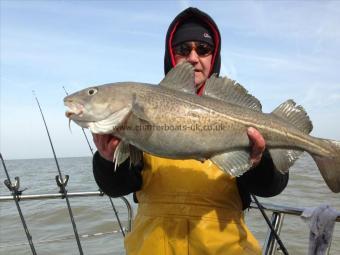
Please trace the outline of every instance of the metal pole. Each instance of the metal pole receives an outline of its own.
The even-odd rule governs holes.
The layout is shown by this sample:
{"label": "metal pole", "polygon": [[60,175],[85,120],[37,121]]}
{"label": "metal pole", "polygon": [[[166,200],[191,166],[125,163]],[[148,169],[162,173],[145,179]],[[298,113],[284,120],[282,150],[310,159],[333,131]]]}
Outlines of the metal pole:
{"label": "metal pole", "polygon": [[[127,208],[128,208],[128,227],[127,232],[131,232],[132,227],[133,211],[133,207],[132,209],[131,205],[128,200],[124,197],[120,197],[124,202],[125,203]],[[339,217],[340,219],[340,216]]]}
{"label": "metal pole", "polygon": [[252,193],[251,195],[255,202],[258,206],[259,209],[272,233],[280,246],[281,249],[284,254],[287,255],[289,254],[282,242],[280,238],[271,224],[267,216],[264,211],[263,207],[257,199]]}
{"label": "metal pole", "polygon": [[57,168],[61,187],[61,191],[63,194],[65,198],[67,205],[68,210],[76,239],[79,251],[81,255],[83,255],[83,252],[78,233],[76,225],[74,219],[70,203],[68,198],[67,193],[65,182],[60,169],[58,161],[56,155],[51,138],[49,132],[43,113],[39,102],[36,95],[35,95],[33,90],[34,95],[40,111],[45,127],[49,140],[50,144],[53,154]]}
{"label": "metal pole", "polygon": [[19,203],[18,193],[19,183],[19,179],[17,179],[17,182],[14,186],[12,183],[9,175],[3,158],[1,153],[0,152],[0,156],[3,167],[7,177],[7,185],[5,179],[5,184],[9,189],[11,192],[17,208],[20,218],[24,228],[25,233],[27,238],[33,255],[35,255],[37,254],[32,240],[32,236],[31,236],[27,226],[22,212]]}
{"label": "metal pole", "polygon": [[[53,199],[57,199],[64,198],[64,195],[59,193],[53,193],[49,194],[39,194],[23,195],[17,194],[18,200],[24,201],[29,200],[38,200]],[[95,192],[68,192],[67,194],[69,198],[74,197],[86,197],[99,196],[103,196],[103,192],[97,191],[93,191]],[[133,210],[130,203],[129,202],[125,197],[119,197],[119,199],[123,200],[127,208],[128,220],[128,225],[127,232],[130,232],[132,227]],[[0,203],[3,202],[7,202],[13,200],[13,196],[0,196]]]}
{"label": "metal pole", "polygon": [[125,236],[125,232],[123,228],[122,224],[118,215],[118,213],[115,207],[111,198],[109,197],[110,202],[115,214],[118,223],[123,236],[124,238]]}
{"label": "metal pole", "polygon": [[[268,229],[268,231],[266,239],[264,245],[265,249],[263,252],[263,254],[267,254],[274,255],[276,250],[277,244],[275,238],[270,229]],[[283,224],[284,214],[276,212],[273,212],[272,214],[271,223],[274,228],[276,232],[276,233],[280,234],[282,225]]]}

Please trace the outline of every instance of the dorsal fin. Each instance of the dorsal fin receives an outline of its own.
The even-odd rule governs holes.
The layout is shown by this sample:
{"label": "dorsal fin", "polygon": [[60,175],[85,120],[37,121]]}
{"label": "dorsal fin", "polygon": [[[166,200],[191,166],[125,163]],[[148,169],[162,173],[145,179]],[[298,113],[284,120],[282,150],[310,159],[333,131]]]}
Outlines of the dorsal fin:
{"label": "dorsal fin", "polygon": [[[291,124],[305,134],[309,134],[312,130],[313,126],[307,114],[302,106],[298,105],[292,100],[287,100],[287,101],[278,106],[271,114],[276,116],[282,119]],[[269,151],[276,169],[283,173],[289,172],[288,170],[294,163],[303,151],[280,149],[270,149]]]}
{"label": "dorsal fin", "polygon": [[192,94],[196,94],[196,90],[194,72],[194,68],[191,64],[187,62],[184,62],[177,65],[169,71],[162,81],[161,81],[159,85],[165,87],[169,89],[180,91]]}
{"label": "dorsal fin", "polygon": [[308,134],[312,131],[313,127],[312,123],[303,107],[301,105],[297,105],[294,101],[290,99],[278,106],[271,114],[272,114],[288,122],[293,125],[301,131],[307,134]]}
{"label": "dorsal fin", "polygon": [[258,111],[262,111],[262,107],[260,101],[253,96],[249,94],[247,90],[241,85],[233,80],[226,77],[221,78],[214,74],[207,80],[203,94],[203,95],[224,101],[230,103],[249,108]]}

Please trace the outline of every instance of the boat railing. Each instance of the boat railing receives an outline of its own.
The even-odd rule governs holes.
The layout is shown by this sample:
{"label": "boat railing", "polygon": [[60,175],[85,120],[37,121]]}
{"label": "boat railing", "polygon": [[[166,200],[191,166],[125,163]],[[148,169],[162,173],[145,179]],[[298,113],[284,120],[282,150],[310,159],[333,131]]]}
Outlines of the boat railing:
{"label": "boat railing", "polygon": [[[278,205],[267,203],[261,203],[263,209],[267,211],[272,213],[271,218],[271,222],[278,235],[280,235],[282,224],[283,226],[284,216],[289,215],[300,216],[306,208],[301,208]],[[276,241],[274,237],[269,228],[268,230],[263,247],[263,254],[272,255],[276,253],[279,249]],[[65,197],[60,193],[51,193],[49,194],[42,194],[18,195],[19,201],[32,200],[61,199]],[[131,231],[133,216],[133,210],[131,205],[129,201],[124,197],[119,197],[124,203],[126,207],[127,211],[127,225],[125,229],[127,232]],[[81,197],[85,197],[104,196],[104,193],[100,191],[94,191],[92,192],[69,192],[68,195],[69,198]],[[94,236],[98,236],[106,234],[118,233],[120,231],[111,231],[113,232],[90,234],[86,235],[82,235],[79,237],[84,238]],[[13,196],[3,196],[3,194],[0,198],[0,202],[7,202],[13,200]],[[255,203],[251,203],[251,209],[259,209]],[[336,217],[336,222],[340,222],[340,216]],[[74,238],[74,236],[71,236],[67,238]],[[27,244],[29,243],[22,243],[22,245]],[[329,246],[328,251],[329,253],[330,248]]]}
{"label": "boat railing", "polygon": [[[56,199],[63,199],[64,195],[61,193],[49,193],[45,194],[38,194],[22,195],[18,195],[19,202],[20,201],[31,200],[35,200]],[[130,232],[132,227],[133,211],[132,207],[128,200],[124,197],[120,197],[116,199],[121,199],[124,203],[127,209],[127,225],[124,230],[127,232]],[[82,197],[89,197],[104,196],[105,194],[101,191],[93,191],[91,192],[68,192],[67,194],[69,198]],[[5,202],[9,201],[14,200],[13,196],[8,195],[10,196],[0,196],[0,202]]]}
{"label": "boat railing", "polygon": [[[262,208],[267,211],[271,212],[271,223],[277,234],[280,235],[285,215],[301,216],[305,209],[306,208],[300,208],[273,204],[269,203],[261,203]],[[263,245],[263,254],[268,255],[274,255],[279,248],[276,240],[269,227],[268,228],[264,244]],[[253,201],[249,208],[255,209],[259,209],[257,205]],[[340,214],[335,221],[340,223]],[[331,247],[331,240],[327,252],[328,255]]]}

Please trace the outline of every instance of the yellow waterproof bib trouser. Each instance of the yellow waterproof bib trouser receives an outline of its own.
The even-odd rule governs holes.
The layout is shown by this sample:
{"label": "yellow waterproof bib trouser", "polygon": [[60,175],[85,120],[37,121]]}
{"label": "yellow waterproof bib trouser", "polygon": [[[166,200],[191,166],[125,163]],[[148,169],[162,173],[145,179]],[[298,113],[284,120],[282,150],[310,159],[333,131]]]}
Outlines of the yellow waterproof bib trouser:
{"label": "yellow waterproof bib trouser", "polygon": [[208,160],[203,163],[195,160],[174,160],[155,157],[144,153],[144,168],[142,172],[143,182],[142,190],[137,193],[139,204],[138,211],[133,226],[132,232],[128,234],[125,240],[125,246],[128,255],[192,255],[213,254],[218,255],[233,254],[260,254],[261,250],[259,244],[245,224],[241,201],[236,183],[236,179],[224,173]]}

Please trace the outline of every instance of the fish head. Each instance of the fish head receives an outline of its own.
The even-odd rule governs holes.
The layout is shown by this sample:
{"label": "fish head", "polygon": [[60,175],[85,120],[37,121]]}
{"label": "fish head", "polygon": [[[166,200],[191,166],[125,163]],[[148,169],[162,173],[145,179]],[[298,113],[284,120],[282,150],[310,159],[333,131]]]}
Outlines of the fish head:
{"label": "fish head", "polygon": [[89,87],[74,93],[64,98],[64,104],[68,109],[65,114],[67,118],[74,121],[77,124],[85,128],[89,128],[94,133],[110,133],[113,126],[118,126],[126,116],[131,108],[131,96],[128,92],[127,88],[124,89],[122,86],[117,86],[113,84],[108,84],[106,85]]}

